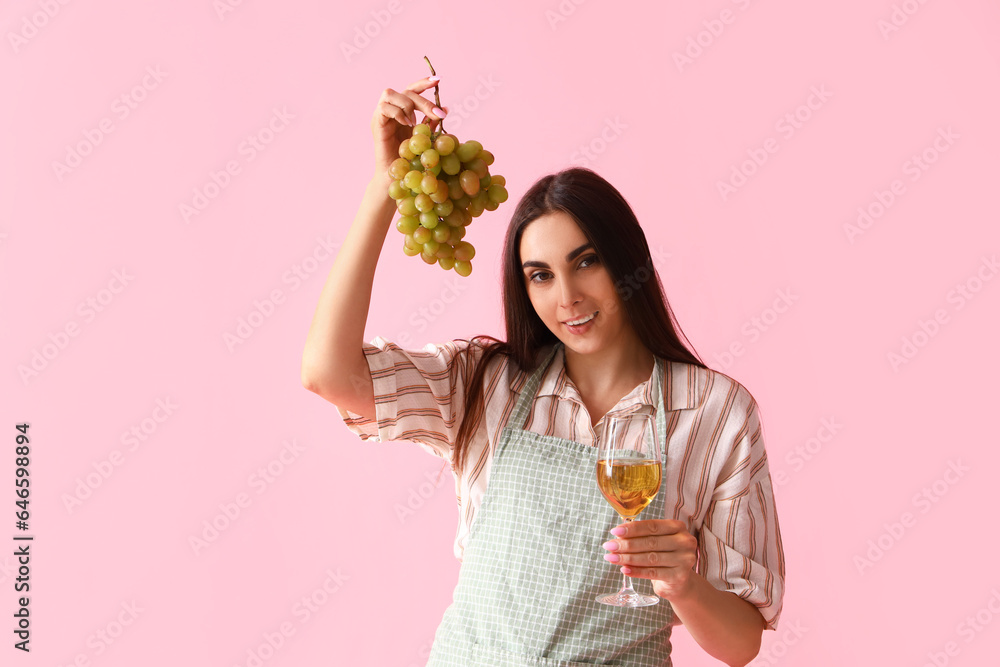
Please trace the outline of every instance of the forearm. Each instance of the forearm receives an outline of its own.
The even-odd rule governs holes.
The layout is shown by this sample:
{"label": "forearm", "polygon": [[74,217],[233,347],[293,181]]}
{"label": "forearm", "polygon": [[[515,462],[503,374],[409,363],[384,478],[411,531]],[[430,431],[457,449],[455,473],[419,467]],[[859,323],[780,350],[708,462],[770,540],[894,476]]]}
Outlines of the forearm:
{"label": "forearm", "polygon": [[718,590],[701,575],[692,571],[687,592],[670,599],[675,615],[699,645],[710,655],[732,667],[747,665],[758,654],[764,625],[763,617],[755,606],[730,592]]}
{"label": "forearm", "polygon": [[324,286],[308,333],[302,359],[302,380],[308,386],[333,386],[346,375],[343,371],[352,368],[363,355],[362,349],[376,267],[381,249],[396,209],[392,200],[387,193],[387,182],[384,176],[376,174],[369,183],[354,221],[335,259]]}

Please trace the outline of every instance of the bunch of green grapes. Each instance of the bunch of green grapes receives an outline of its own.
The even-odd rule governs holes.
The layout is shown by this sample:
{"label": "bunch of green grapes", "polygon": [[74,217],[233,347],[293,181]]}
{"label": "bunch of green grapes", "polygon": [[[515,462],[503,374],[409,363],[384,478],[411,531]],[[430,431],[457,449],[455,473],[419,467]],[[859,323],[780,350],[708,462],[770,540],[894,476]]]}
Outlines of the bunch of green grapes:
{"label": "bunch of green grapes", "polygon": [[395,227],[404,235],[403,251],[410,256],[419,255],[428,264],[438,263],[445,270],[453,269],[463,277],[470,275],[475,249],[472,244],[464,239],[468,225],[485,210],[492,211],[508,199],[504,176],[490,174],[489,169],[495,157],[477,141],[461,142],[453,135],[442,132],[433,133],[427,123],[414,126],[412,136],[400,143],[399,156],[389,167],[389,173],[393,180],[389,187],[389,194],[396,202],[400,217]]}

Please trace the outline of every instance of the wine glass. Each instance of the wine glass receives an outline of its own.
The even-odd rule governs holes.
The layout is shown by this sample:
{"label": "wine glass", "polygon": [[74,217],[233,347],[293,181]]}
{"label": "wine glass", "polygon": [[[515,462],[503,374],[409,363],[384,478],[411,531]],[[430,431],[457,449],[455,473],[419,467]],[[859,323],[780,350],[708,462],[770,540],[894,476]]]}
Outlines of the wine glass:
{"label": "wine glass", "polygon": [[[662,474],[661,451],[654,415],[636,413],[622,416],[606,416],[598,444],[598,460],[596,466],[597,485],[604,496],[625,522],[631,522],[655,497],[660,487]],[[658,596],[640,594],[633,589],[630,577],[624,575],[623,588],[617,592],[599,595],[596,599],[600,603],[622,607],[640,607],[658,604]]]}

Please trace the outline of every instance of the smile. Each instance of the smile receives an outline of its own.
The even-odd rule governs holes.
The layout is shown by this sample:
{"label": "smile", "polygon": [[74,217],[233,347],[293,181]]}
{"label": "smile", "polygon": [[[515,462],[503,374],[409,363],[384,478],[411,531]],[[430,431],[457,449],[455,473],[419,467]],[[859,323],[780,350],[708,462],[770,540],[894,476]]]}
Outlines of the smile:
{"label": "smile", "polygon": [[573,321],[566,321],[565,324],[572,326],[578,326],[587,323],[596,317],[598,310],[590,315],[580,319]]}

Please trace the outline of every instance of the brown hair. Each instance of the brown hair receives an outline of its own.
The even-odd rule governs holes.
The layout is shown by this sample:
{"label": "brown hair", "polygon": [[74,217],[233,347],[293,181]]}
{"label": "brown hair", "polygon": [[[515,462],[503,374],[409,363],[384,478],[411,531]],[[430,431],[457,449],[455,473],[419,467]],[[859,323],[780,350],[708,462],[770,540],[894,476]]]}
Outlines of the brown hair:
{"label": "brown hair", "polygon": [[520,240],[527,225],[541,216],[560,211],[572,217],[595,248],[595,252],[613,280],[629,321],[642,343],[657,357],[704,367],[680,329],[665,297],[645,236],[633,211],[620,192],[590,169],[572,168],[538,179],[520,200],[508,226],[502,255],[503,267],[502,295],[507,341],[484,335],[473,337],[469,346],[482,348],[482,354],[471,373],[466,373],[464,416],[457,436],[453,462],[456,471],[464,467],[469,442],[484,414],[483,377],[489,362],[499,354],[507,355],[521,370],[530,372],[538,365],[538,351],[558,340],[537,315],[528,296],[520,259]]}

